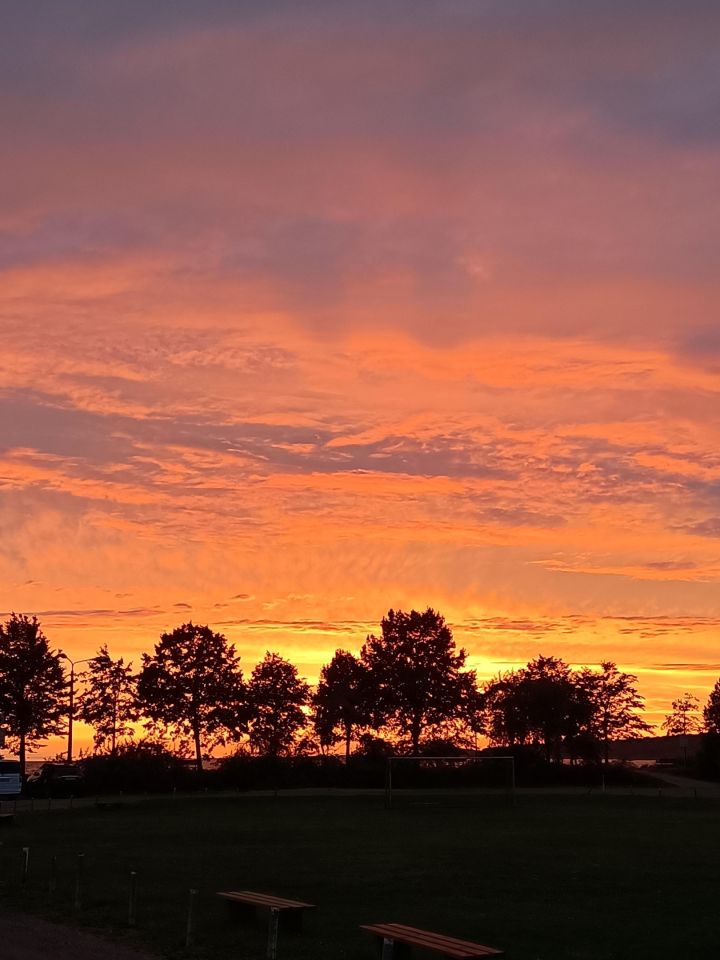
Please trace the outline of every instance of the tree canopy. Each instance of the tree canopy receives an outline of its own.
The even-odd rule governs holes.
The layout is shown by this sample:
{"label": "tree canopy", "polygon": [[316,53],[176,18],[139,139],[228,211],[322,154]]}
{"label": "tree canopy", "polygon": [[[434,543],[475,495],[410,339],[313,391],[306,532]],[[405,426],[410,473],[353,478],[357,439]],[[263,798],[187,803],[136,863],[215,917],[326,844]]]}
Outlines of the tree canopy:
{"label": "tree canopy", "polygon": [[120,738],[132,736],[133,728],[130,722],[136,715],[135,696],[135,679],[132,673],[132,663],[125,664],[123,658],[113,660],[104,644],[89,664],[85,678],[85,688],[79,698],[78,718],[94,728],[94,744],[97,751],[109,746],[110,754],[115,754]]}
{"label": "tree canopy", "polygon": [[349,757],[353,734],[370,724],[368,672],[364,664],[350,652],[338,648],[329,664],[323,665],[317,687],[312,699],[313,709],[313,724],[322,747],[329,747],[343,739],[345,756]]}
{"label": "tree canopy", "polygon": [[699,714],[699,699],[693,694],[687,692],[671,702],[671,713],[666,716],[662,726],[668,735],[685,735],[698,732],[702,725]]}
{"label": "tree canopy", "polygon": [[475,671],[463,671],[467,653],[461,648],[457,650],[451,631],[440,614],[428,607],[424,612],[392,610],[382,619],[380,636],[369,635],[361,651],[361,661],[368,671],[374,714],[374,725],[383,724],[393,726],[400,735],[409,737],[413,752],[417,752],[422,735],[427,728],[439,728],[466,715],[475,685]]}
{"label": "tree canopy", "polygon": [[309,702],[310,690],[308,684],[298,676],[296,667],[278,654],[268,651],[262,661],[254,668],[248,686],[248,700],[250,711],[250,722],[249,737],[251,746],[258,752],[274,758],[289,752],[299,731],[304,728],[307,718],[303,708]]}
{"label": "tree canopy", "polygon": [[541,747],[547,759],[559,761],[563,756],[591,755],[601,749],[607,763],[610,740],[647,732],[651,728],[639,715],[645,704],[637,692],[635,676],[619,672],[614,662],[604,661],[597,672],[587,668],[575,673],[562,659],[540,656],[521,669],[503,675],[486,685],[481,697],[481,706],[485,731],[493,743],[510,745],[533,745]]}
{"label": "tree canopy", "polygon": [[512,745],[534,745],[542,749],[547,760],[560,760],[564,748],[572,753],[579,738],[588,729],[591,712],[590,702],[583,688],[577,683],[568,665],[559,658],[540,656],[521,670],[505,674],[486,686],[481,702],[487,718],[486,729],[492,742]]}
{"label": "tree canopy", "polygon": [[167,725],[181,735],[191,737],[198,769],[202,769],[202,747],[220,744],[247,726],[246,694],[236,648],[221,634],[215,633],[208,627],[189,622],[161,636],[153,655],[143,654],[142,665],[137,684],[138,707],[150,719]]}
{"label": "tree canopy", "polygon": [[27,748],[61,732],[65,718],[67,684],[59,652],[51,650],[37,618],[14,614],[0,628],[0,713],[11,737],[17,741],[22,775],[25,774]]}
{"label": "tree canopy", "polygon": [[577,675],[577,681],[583,690],[590,704],[590,736],[601,746],[605,763],[609,762],[609,745],[612,740],[637,736],[651,731],[651,727],[640,715],[639,711],[644,710],[644,700],[637,691],[637,676],[619,671],[615,662],[603,661],[598,672],[586,668]]}
{"label": "tree canopy", "polygon": [[715,684],[709,696],[708,701],[703,710],[703,716],[706,729],[708,733],[713,734],[720,735],[720,678]]}

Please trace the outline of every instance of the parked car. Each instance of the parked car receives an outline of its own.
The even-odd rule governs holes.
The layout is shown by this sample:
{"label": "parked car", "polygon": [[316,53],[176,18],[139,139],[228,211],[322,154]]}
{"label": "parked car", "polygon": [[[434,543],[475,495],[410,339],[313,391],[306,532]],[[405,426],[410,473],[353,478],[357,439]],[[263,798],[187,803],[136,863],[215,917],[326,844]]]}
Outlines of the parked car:
{"label": "parked car", "polygon": [[31,797],[62,797],[81,796],[84,791],[84,776],[81,768],[74,764],[48,762],[43,764],[27,778],[26,791]]}
{"label": "parked car", "polygon": [[22,790],[21,767],[19,761],[4,759],[0,759],[0,799],[10,799],[19,797]]}

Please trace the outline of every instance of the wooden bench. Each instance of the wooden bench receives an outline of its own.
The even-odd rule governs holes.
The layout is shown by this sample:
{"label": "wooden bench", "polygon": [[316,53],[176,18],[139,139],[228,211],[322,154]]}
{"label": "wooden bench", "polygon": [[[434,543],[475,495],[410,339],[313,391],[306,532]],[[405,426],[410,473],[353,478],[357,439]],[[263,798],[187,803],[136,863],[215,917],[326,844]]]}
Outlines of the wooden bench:
{"label": "wooden bench", "polygon": [[258,908],[266,908],[270,910],[270,920],[268,928],[268,936],[266,956],[268,960],[276,960],[277,950],[279,919],[282,912],[292,928],[298,930],[301,925],[303,911],[310,909],[315,909],[315,905],[308,903],[256,892],[243,890],[244,891],[220,891],[217,895],[236,907],[240,907],[254,914]]}
{"label": "wooden bench", "polygon": [[504,952],[488,946],[443,935],[396,923],[380,923],[361,925],[361,929],[374,935],[382,942],[382,960],[387,960],[403,951],[397,949],[396,944],[409,949],[415,947],[425,950],[439,953],[454,960],[473,960],[479,958],[504,956]]}
{"label": "wooden bench", "polygon": [[232,903],[241,904],[253,909],[260,907],[285,913],[294,916],[301,917],[304,910],[316,908],[314,904],[279,897],[272,895],[243,890],[244,891],[220,891],[217,895]]}

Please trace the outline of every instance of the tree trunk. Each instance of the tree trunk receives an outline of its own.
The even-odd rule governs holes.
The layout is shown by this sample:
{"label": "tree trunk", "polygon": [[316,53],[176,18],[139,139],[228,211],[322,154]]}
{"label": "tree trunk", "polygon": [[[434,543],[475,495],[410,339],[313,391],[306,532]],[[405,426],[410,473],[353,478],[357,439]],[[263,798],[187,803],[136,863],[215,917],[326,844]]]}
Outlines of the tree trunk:
{"label": "tree trunk", "polygon": [[202,772],[203,768],[202,761],[200,734],[199,724],[196,721],[193,725],[193,731],[195,750],[196,768],[198,772]]}
{"label": "tree trunk", "polygon": [[350,755],[352,728],[351,724],[346,724],[345,729],[345,756],[346,764],[349,759]]}
{"label": "tree trunk", "polygon": [[20,732],[19,756],[21,779],[23,784],[25,783],[26,765],[26,745],[25,732]]}
{"label": "tree trunk", "polygon": [[413,754],[417,754],[419,750],[419,743],[422,730],[421,723],[421,719],[418,717],[413,717],[411,732]]}

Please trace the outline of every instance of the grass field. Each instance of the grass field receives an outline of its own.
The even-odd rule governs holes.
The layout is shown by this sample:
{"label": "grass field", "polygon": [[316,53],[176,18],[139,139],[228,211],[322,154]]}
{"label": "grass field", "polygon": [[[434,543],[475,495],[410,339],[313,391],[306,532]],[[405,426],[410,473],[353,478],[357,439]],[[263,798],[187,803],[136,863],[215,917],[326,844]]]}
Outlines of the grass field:
{"label": "grass field", "polygon": [[[173,956],[183,955],[188,888],[199,888],[197,939],[190,956],[209,958],[262,958],[265,941],[264,918],[255,926],[238,922],[214,894],[217,890],[247,888],[306,899],[319,905],[300,935],[281,932],[278,958],[375,960],[372,938],[358,930],[359,923],[385,920],[410,923],[504,948],[511,960],[606,960],[610,958],[703,960],[718,956],[720,940],[719,899],[720,804],[716,801],[648,796],[519,797],[513,808],[497,797],[405,797],[389,812],[378,797],[314,798],[203,798],[173,801],[151,800],[104,811],[89,807],[61,812],[22,814],[1,833],[0,870],[3,903],[94,927]],[[138,874],[137,928],[126,928],[129,870]],[[74,867],[79,852],[84,853],[83,906],[77,918],[73,907]],[[28,882],[20,882],[22,847],[31,847]],[[49,894],[50,860],[57,856],[57,889]]]}

